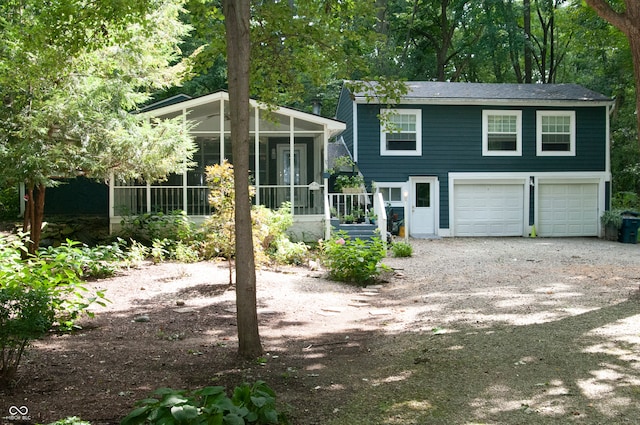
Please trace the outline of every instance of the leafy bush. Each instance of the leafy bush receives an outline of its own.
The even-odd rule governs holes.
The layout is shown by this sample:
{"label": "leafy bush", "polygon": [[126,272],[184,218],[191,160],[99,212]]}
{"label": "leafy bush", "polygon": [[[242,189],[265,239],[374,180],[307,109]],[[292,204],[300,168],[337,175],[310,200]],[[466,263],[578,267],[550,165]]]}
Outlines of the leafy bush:
{"label": "leafy bush", "polygon": [[39,252],[39,257],[46,259],[53,259],[57,257],[63,257],[70,267],[75,267],[78,274],[85,277],[102,278],[113,276],[117,269],[117,262],[124,260],[127,256],[122,248],[124,241],[120,239],[110,245],[89,247],[78,242],[67,239],[67,242],[57,247],[52,247],[42,248]]}
{"label": "leafy bush", "polygon": [[0,373],[0,387],[5,387],[10,385],[14,378],[23,353],[30,341],[41,337],[53,326],[55,312],[48,287],[40,282],[34,282],[29,286],[24,286],[18,281],[14,280],[0,284],[0,354],[1,358]]}
{"label": "leafy bush", "polygon": [[160,212],[148,213],[137,216],[128,216],[123,218],[121,222],[122,228],[120,232],[121,237],[125,239],[129,239],[137,241],[147,246],[151,246],[154,240],[185,241],[193,240],[196,234],[194,225],[189,219],[185,211],[180,210],[176,210],[166,214]]}
{"label": "leafy bush", "polygon": [[0,352],[1,356],[0,373],[0,383],[7,384],[13,379],[23,352],[31,340],[41,337],[57,323],[61,330],[71,330],[82,313],[92,314],[86,310],[94,302],[104,304],[105,299],[102,291],[87,297],[87,290],[82,284],[83,265],[79,261],[82,250],[73,248],[71,242],[58,248],[40,251],[34,256],[27,255],[24,241],[19,238],[8,238],[0,237]]}
{"label": "leafy bush", "polygon": [[20,211],[19,206],[19,195],[17,186],[4,189],[0,189],[0,219],[7,219],[12,220],[18,217]]}
{"label": "leafy bush", "polygon": [[403,242],[396,242],[391,245],[391,250],[394,257],[411,257],[413,253],[413,248],[409,243]]}
{"label": "leafy bush", "polygon": [[365,241],[358,238],[353,240],[344,232],[337,232],[337,234],[329,240],[323,243],[322,248],[324,262],[329,270],[329,277],[334,280],[364,284],[370,282],[375,278],[383,271],[388,270],[387,266],[380,262],[385,256],[385,248],[382,240],[378,237],[374,237],[369,241]]}
{"label": "leafy bush", "polygon": [[208,387],[193,391],[177,390],[166,388],[160,389],[154,392],[154,397],[145,399],[137,403],[138,407],[122,420],[121,425],[154,424],[163,424],[167,425],[178,424],[223,424],[234,425],[255,424],[259,425],[276,424],[287,424],[286,418],[276,410],[275,405],[276,397],[275,392],[262,381],[258,381],[252,385],[246,383],[236,387],[231,398],[226,395],[224,388],[220,386]]}

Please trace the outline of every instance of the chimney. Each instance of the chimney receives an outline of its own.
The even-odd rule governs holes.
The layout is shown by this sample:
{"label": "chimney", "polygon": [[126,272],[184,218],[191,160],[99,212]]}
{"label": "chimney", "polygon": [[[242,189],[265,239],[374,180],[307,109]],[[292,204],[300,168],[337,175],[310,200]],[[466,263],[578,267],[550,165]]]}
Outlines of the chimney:
{"label": "chimney", "polygon": [[320,115],[321,114],[321,110],[322,102],[320,98],[317,97],[312,100],[312,113],[316,115]]}

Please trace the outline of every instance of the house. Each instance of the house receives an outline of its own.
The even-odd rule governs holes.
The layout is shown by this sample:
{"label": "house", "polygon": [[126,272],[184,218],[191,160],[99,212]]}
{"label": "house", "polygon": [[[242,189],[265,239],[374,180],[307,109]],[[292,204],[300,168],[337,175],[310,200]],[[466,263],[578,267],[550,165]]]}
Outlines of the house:
{"label": "house", "polygon": [[357,91],[344,87],[339,99],[336,118],[347,123],[342,138],[368,185],[372,186],[404,221],[405,230],[412,237],[445,236],[528,236],[535,227],[538,237],[601,236],[600,216],[609,204],[611,185],[609,124],[614,102],[609,98],[574,84],[499,84],[424,82],[408,82],[408,91],[395,106],[376,103],[374,88]]}
{"label": "house", "polygon": [[[250,168],[252,180],[256,190],[254,203],[275,209],[280,207],[283,202],[290,202],[294,216],[294,225],[290,232],[299,240],[316,241],[325,235],[325,192],[327,181],[326,176],[329,140],[344,131],[345,123],[284,107],[269,108],[252,99],[250,133],[252,144],[250,151]],[[117,229],[123,216],[155,212],[167,213],[176,210],[184,210],[195,223],[203,220],[212,213],[208,201],[208,189],[205,178],[205,167],[221,163],[226,159],[233,164],[230,129],[228,92],[220,91],[209,95],[193,98],[182,95],[159,102],[140,111],[158,118],[175,118],[181,116],[195,124],[191,131],[197,147],[193,160],[197,165],[183,174],[169,176],[166,181],[155,183],[109,181],[108,209],[111,231]]]}

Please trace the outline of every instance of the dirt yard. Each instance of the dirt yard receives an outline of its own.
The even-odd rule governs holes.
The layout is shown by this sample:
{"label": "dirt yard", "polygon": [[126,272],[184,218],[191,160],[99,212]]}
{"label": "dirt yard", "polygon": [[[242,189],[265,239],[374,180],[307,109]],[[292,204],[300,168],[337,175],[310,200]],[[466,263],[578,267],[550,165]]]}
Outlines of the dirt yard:
{"label": "dirt yard", "polygon": [[362,288],[325,280],[322,272],[304,268],[258,271],[258,310],[265,356],[251,363],[236,359],[235,292],[229,287],[227,265],[211,263],[147,265],[89,285],[106,289],[111,303],[105,308],[95,308],[96,318],[83,320],[83,330],[70,335],[52,335],[33,344],[23,362],[15,389],[0,394],[0,422],[10,424],[9,412],[26,406],[31,423],[47,423],[69,416],[78,416],[95,424],[117,424],[140,400],[159,387],[188,388],[222,384],[230,389],[244,381],[264,380],[277,391],[280,407],[295,425],[400,424],[637,424],[640,412],[640,246],[593,239],[452,239],[411,241],[415,256],[405,259],[388,258],[384,262],[395,269],[379,284]]}

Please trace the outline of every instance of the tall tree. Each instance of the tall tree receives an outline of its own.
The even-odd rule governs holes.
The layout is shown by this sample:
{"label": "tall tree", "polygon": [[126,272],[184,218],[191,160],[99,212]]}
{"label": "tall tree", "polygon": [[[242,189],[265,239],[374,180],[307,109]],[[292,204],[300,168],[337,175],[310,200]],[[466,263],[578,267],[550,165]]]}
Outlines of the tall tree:
{"label": "tall tree", "polygon": [[262,353],[262,349],[259,334],[256,304],[256,279],[251,218],[251,206],[249,193],[250,101],[250,63],[251,45],[250,16],[250,0],[223,0],[222,4],[225,21],[229,83],[229,94],[232,148],[234,167],[236,243],[236,301],[239,343],[239,355],[248,358],[256,357]]}
{"label": "tall tree", "polygon": [[183,123],[172,122],[152,123],[145,117],[129,113],[154,90],[176,83],[184,70],[181,64],[171,65],[177,60],[178,44],[188,29],[178,19],[181,9],[179,0],[148,0],[133,2],[110,0],[88,3],[82,0],[62,0],[44,3],[38,0],[8,0],[0,3],[0,28],[4,40],[0,47],[0,98],[4,100],[0,113],[0,163],[13,165],[0,168],[0,185],[23,183],[28,193],[25,228],[31,231],[31,252],[37,250],[42,222],[46,188],[56,184],[54,179],[58,177],[72,178],[82,174],[96,179],[141,177],[152,181],[184,168],[193,149],[193,144]]}
{"label": "tall tree", "polygon": [[[203,50],[205,57],[217,57],[219,53],[226,54],[229,90],[232,146],[236,203],[236,294],[238,323],[239,355],[248,359],[262,352],[257,321],[255,264],[248,197],[249,171],[249,96],[255,97],[268,105],[291,104],[302,101],[309,86],[321,87],[337,79],[371,77],[377,79],[370,69],[377,63],[376,47],[380,47],[381,39],[375,31],[377,10],[372,2],[358,2],[335,0],[262,1],[236,0],[223,0],[220,14],[220,2],[213,0],[190,0],[188,6],[199,37],[210,40]],[[404,89],[402,84],[387,81],[382,77],[381,92],[384,98]],[[193,15],[208,16],[206,20],[195,19]]]}
{"label": "tall tree", "polygon": [[624,0],[624,5],[620,4],[621,1],[593,0],[585,0],[586,3],[595,10],[598,15],[609,22],[625,34],[629,42],[633,61],[636,91],[636,106],[637,128],[639,137],[638,142],[640,146],[640,1],[636,0]]}

